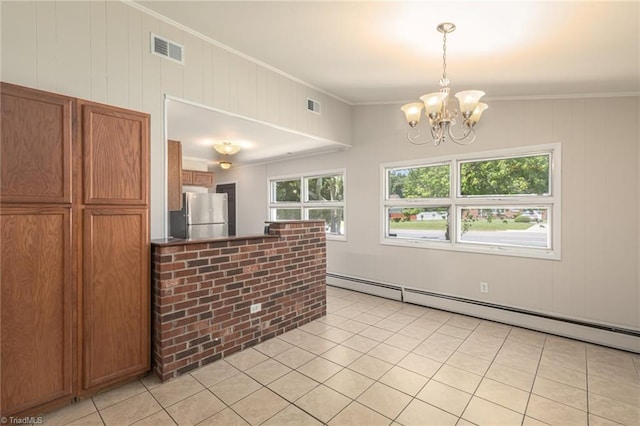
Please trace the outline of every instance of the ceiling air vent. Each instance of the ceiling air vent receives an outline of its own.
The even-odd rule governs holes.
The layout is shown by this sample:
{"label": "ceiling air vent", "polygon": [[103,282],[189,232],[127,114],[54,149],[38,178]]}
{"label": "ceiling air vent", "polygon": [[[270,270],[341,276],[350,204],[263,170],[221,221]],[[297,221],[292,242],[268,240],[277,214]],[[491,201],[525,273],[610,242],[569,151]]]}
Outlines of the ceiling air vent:
{"label": "ceiling air vent", "polygon": [[151,33],[151,51],[152,53],[180,63],[184,65],[184,50],[183,46]]}
{"label": "ceiling air vent", "polygon": [[320,114],[320,103],[312,99],[308,98],[307,99],[307,107],[308,111],[315,112],[313,113]]}

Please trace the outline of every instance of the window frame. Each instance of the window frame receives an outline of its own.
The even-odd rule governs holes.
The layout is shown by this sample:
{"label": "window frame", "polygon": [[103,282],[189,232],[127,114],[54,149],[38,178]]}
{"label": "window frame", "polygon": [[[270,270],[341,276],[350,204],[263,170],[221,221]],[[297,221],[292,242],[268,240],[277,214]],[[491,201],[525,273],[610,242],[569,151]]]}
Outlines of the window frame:
{"label": "window frame", "polygon": [[[380,213],[381,223],[380,245],[412,247],[522,257],[557,260],[561,260],[561,143],[547,144],[471,153],[381,164],[380,171],[382,192]],[[494,160],[542,155],[549,155],[549,195],[528,194],[516,195],[474,195],[462,196],[460,182],[461,164],[466,162]],[[550,230],[548,234],[548,248],[540,248],[525,246],[461,241],[462,231],[461,213],[463,209],[484,208],[548,208]],[[450,198],[391,198],[389,192],[389,173],[391,169],[421,167],[450,163]],[[390,236],[389,208],[438,207],[449,206],[449,240],[425,240]]]}
{"label": "window frame", "polygon": [[[346,241],[347,237],[347,200],[347,196],[346,192],[347,184],[347,174],[345,168],[316,171],[310,173],[276,176],[267,178],[268,197],[267,204],[267,216],[269,221],[279,221],[273,217],[276,209],[299,209],[301,213],[301,220],[309,220],[309,210],[337,208],[341,208],[343,213],[344,234],[334,234],[329,232],[325,233],[328,240]],[[309,195],[307,185],[309,179],[337,176],[342,175],[343,184],[341,201],[327,201],[309,200]],[[275,201],[275,182],[290,181],[299,180],[301,191],[299,202],[291,202]]]}

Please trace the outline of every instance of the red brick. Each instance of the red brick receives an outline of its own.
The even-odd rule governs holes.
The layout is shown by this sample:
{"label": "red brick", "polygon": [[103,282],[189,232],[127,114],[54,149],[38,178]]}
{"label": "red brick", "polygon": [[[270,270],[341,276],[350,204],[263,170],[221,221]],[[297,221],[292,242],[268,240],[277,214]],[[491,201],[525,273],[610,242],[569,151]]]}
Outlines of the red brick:
{"label": "red brick", "polygon": [[[308,322],[326,313],[325,273],[326,269],[325,235],[322,221],[304,222],[270,223],[270,236],[181,246],[154,246],[152,255],[154,296],[153,371],[163,380],[191,371],[195,367],[251,346]],[[248,306],[252,303],[262,303],[263,309],[260,313],[249,315]],[[162,323],[159,318],[174,313],[186,316]],[[163,348],[158,346],[183,342],[189,347],[178,352],[175,345]],[[186,358],[176,361],[174,355],[178,353]],[[157,263],[173,265],[171,271]],[[221,336],[221,341],[213,341],[214,336]],[[213,312],[213,316],[201,317]],[[189,262],[190,268],[183,261]]]}
{"label": "red brick", "polygon": [[198,254],[195,252],[187,252],[185,253],[177,254],[173,255],[173,259],[176,261],[194,259],[198,257]]}
{"label": "red brick", "polygon": [[175,246],[168,246],[160,247],[160,254],[166,254],[179,253],[185,251],[186,246],[182,245],[177,245]]}
{"label": "red brick", "polygon": [[173,263],[164,263],[159,265],[157,270],[160,272],[166,272],[171,271],[180,270],[185,268],[185,263],[183,262],[175,262]]}

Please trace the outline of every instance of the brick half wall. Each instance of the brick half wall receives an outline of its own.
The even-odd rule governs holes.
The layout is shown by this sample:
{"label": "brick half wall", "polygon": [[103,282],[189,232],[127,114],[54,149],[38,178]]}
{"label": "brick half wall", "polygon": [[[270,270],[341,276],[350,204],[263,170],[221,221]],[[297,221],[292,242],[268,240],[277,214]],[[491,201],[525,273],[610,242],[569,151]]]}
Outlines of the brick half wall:
{"label": "brick half wall", "polygon": [[[206,242],[152,243],[152,311],[153,319],[152,342],[153,371],[161,381],[165,381],[300,326],[326,314],[326,241],[324,221],[270,222],[268,235]],[[250,313],[250,305],[261,303],[261,312]]]}

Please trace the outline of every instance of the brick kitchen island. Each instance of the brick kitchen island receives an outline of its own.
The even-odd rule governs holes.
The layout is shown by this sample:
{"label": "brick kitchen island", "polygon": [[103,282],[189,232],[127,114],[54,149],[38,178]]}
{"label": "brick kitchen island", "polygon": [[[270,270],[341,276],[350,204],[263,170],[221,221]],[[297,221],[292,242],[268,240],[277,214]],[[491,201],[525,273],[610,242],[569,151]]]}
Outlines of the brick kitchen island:
{"label": "brick kitchen island", "polygon": [[[324,221],[289,221],[268,223],[268,234],[263,235],[196,240],[169,239],[152,241],[152,370],[160,380],[165,381],[300,326],[326,314],[326,242]],[[251,305],[261,304],[260,312],[250,313]]]}

